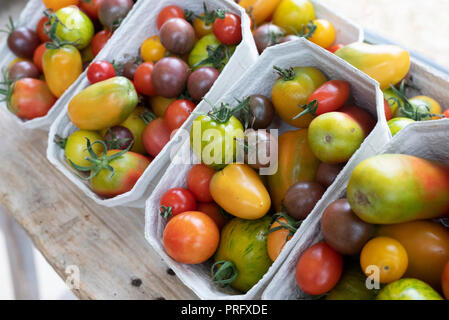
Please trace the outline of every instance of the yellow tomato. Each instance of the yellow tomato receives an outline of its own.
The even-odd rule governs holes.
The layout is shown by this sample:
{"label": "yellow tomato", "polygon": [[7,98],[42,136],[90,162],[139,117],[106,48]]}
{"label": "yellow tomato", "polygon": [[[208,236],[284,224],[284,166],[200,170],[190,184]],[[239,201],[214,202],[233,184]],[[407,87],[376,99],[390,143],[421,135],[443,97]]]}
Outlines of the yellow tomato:
{"label": "yellow tomato", "polygon": [[207,24],[206,21],[202,20],[204,19],[204,14],[201,14],[200,17],[202,18],[196,18],[193,23],[194,28],[197,38],[201,38],[206,35],[209,34],[213,33],[213,23]]}
{"label": "yellow tomato", "polygon": [[406,251],[400,242],[392,238],[386,237],[376,237],[365,244],[360,256],[360,262],[362,269],[368,277],[373,274],[373,266],[375,270],[374,272],[378,272],[379,277],[378,279],[380,283],[390,283],[400,279],[406,271],[408,266],[408,256]]}
{"label": "yellow tomato", "polygon": [[328,21],[324,19],[317,19],[312,21],[316,28],[312,35],[313,36],[308,37],[308,40],[326,49],[330,47],[334,43],[336,35],[335,30],[332,24]]}
{"label": "yellow tomato", "polygon": [[167,98],[160,96],[156,96],[154,97],[150,97],[150,104],[152,109],[154,113],[157,117],[164,117],[165,112],[167,108],[172,102],[176,100],[175,98]]}
{"label": "yellow tomato", "polygon": [[103,140],[101,136],[97,133],[93,131],[79,130],[71,134],[67,139],[64,150],[65,150],[65,156],[68,163],[70,164],[69,160],[76,165],[81,166],[89,166],[93,163],[85,159],[90,156],[90,155],[87,149],[87,142],[86,138],[89,139],[93,150],[95,154],[99,155],[104,152],[102,144],[93,144],[94,142]]}
{"label": "yellow tomato", "polygon": [[[427,106],[432,114],[440,114],[442,113],[442,109],[440,105],[437,101],[430,97],[426,96],[416,96],[408,100],[412,104],[421,104]],[[430,119],[435,120],[437,120],[443,118],[439,116],[434,116]]]}
{"label": "yellow tomato", "polygon": [[273,13],[281,0],[240,0],[239,5],[243,7],[248,13],[257,25],[258,25],[267,20]]}
{"label": "yellow tomato", "polygon": [[43,0],[43,2],[48,9],[51,9],[55,11],[68,6],[73,5],[78,6],[79,2],[79,0]]}
{"label": "yellow tomato", "polygon": [[142,138],[142,133],[145,129],[146,125],[144,121],[141,117],[146,111],[145,107],[140,106],[136,108],[126,120],[119,125],[129,129],[134,137],[134,143],[130,151],[142,154],[146,154],[146,151],[143,145]]}
{"label": "yellow tomato", "polygon": [[211,195],[215,202],[227,212],[239,218],[250,220],[258,219],[266,215],[271,206],[271,201],[270,196],[259,176],[249,165],[233,163],[228,165],[222,170],[216,173],[212,178],[210,182],[210,189]]}
{"label": "yellow tomato", "polygon": [[274,13],[273,18],[273,23],[278,26],[282,28],[289,34],[301,33],[303,31],[303,27],[310,21],[315,19],[315,13],[313,5],[310,1],[306,0],[282,0]]}
{"label": "yellow tomato", "polygon": [[165,56],[166,52],[166,50],[160,41],[160,37],[156,35],[149,38],[145,40],[142,44],[140,49],[142,58],[145,62],[155,62],[160,60]]}

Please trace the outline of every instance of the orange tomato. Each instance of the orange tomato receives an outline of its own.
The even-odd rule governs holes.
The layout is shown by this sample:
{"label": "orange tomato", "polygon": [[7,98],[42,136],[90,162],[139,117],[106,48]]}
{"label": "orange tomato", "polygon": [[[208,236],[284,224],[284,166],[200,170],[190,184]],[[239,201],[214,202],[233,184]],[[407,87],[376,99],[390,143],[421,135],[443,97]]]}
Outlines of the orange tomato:
{"label": "orange tomato", "polygon": [[165,56],[166,52],[166,50],[162,44],[161,44],[159,36],[156,35],[149,38],[144,41],[141,46],[140,50],[142,58],[145,62],[155,62],[160,60]]}
{"label": "orange tomato", "polygon": [[76,5],[76,7],[79,3],[79,0],[43,0],[44,5],[49,9],[56,11],[62,8],[72,5]]}
{"label": "orange tomato", "polygon": [[269,18],[274,12],[281,0],[241,0],[238,5],[242,6],[246,10],[252,19],[257,25],[260,24]]}
{"label": "orange tomato", "polygon": [[312,42],[326,49],[330,47],[334,42],[336,37],[336,33],[334,28],[332,24],[328,20],[322,19],[317,19],[312,22],[316,26],[316,30],[313,33],[308,39]]}
{"label": "orange tomato", "polygon": [[[270,233],[269,232],[267,239],[267,248],[268,254],[270,258],[273,262],[276,260],[287,241],[291,239],[292,235],[290,235],[290,230],[283,228]],[[287,219],[282,217],[274,222],[269,229],[271,230],[282,225],[278,222],[288,223]]]}

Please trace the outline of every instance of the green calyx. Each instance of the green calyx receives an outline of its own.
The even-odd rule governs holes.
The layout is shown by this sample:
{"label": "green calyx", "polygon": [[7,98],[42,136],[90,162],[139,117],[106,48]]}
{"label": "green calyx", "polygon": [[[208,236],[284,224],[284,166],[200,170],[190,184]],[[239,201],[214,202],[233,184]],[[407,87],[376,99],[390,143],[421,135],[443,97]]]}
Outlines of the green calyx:
{"label": "green calyx", "polygon": [[203,9],[204,13],[203,16],[199,15],[196,15],[196,19],[197,18],[203,21],[204,21],[205,25],[210,25],[214,23],[217,17],[222,19],[224,18],[226,13],[225,11],[220,9],[212,11],[209,11],[207,8],[206,3],[203,3]]}
{"label": "green calyx", "polygon": [[223,261],[218,261],[213,264],[211,268],[211,275],[213,283],[217,284],[221,287],[226,287],[233,283],[237,279],[238,275],[238,270],[233,262],[229,261],[221,260]]}
{"label": "green calyx", "polygon": [[294,68],[290,67],[291,68],[282,68],[277,66],[273,66],[273,68],[283,81],[289,81],[294,79],[295,75],[295,73]]}
{"label": "green calyx", "polygon": [[110,128],[109,128],[107,132],[111,137],[111,139],[107,139],[106,143],[108,150],[120,149],[120,146],[125,143],[126,143],[131,140],[132,140],[132,143],[134,143],[134,140],[129,138],[121,138],[121,139],[116,137]]}
{"label": "green calyx", "polygon": [[301,32],[295,32],[296,35],[300,37],[305,37],[303,38],[309,39],[315,32],[317,28],[317,25],[312,21],[311,20],[308,24],[303,26]]}
{"label": "green calyx", "polygon": [[79,43],[80,39],[76,41],[72,42],[70,41],[64,41],[59,38],[56,33],[57,28],[59,24],[66,28],[67,28],[62,21],[58,18],[56,14],[48,10],[44,10],[44,14],[49,20],[46,24],[46,26],[50,25],[50,29],[48,31],[44,28],[45,34],[46,32],[52,42],[47,43],[46,46],[47,49],[59,49],[63,47],[63,46],[70,45],[75,46]]}
{"label": "green calyx", "polygon": [[318,108],[319,104],[318,100],[314,99],[316,100],[314,100],[303,106],[299,105],[303,110],[302,112],[292,118],[294,120],[298,119],[300,117],[309,113],[313,115],[314,116],[316,116],[316,112]]}
{"label": "green calyx", "polygon": [[205,114],[203,113],[195,113],[193,114],[206,115],[214,121],[221,124],[227,123],[231,118],[233,116],[248,105],[250,98],[250,96],[242,101],[235,107],[230,107],[230,104],[221,103],[219,107],[216,106],[206,99],[204,99],[213,109]]}
{"label": "green calyx", "polygon": [[[86,137],[87,143],[87,150],[91,156],[84,158],[93,164],[89,166],[81,166],[77,165],[68,159],[69,163],[77,170],[84,172],[91,172],[90,176],[86,178],[87,177],[78,176],[82,179],[87,181],[92,179],[96,176],[103,170],[107,170],[111,172],[111,178],[115,173],[115,169],[109,164],[114,160],[119,158],[128,152],[131,148],[133,144],[131,143],[126,149],[119,152],[110,156],[107,155],[108,148],[104,141],[96,141],[91,144],[90,140]],[[102,145],[104,149],[103,155],[99,156],[95,153],[92,146],[98,143]]]}
{"label": "green calyx", "polygon": [[68,140],[68,138],[64,138],[58,135],[55,135],[53,142],[57,145],[62,149],[65,150],[66,145]]}
{"label": "green calyx", "polygon": [[[297,221],[284,212],[280,212],[273,215],[273,219],[271,225],[276,222],[280,225],[275,227],[268,230],[265,235],[267,236],[272,233],[277,231],[285,229],[289,231],[288,235],[287,236],[287,241],[289,237],[293,236],[302,223],[302,219],[301,221]],[[283,218],[288,222],[281,221],[281,218]]]}
{"label": "green calyx", "polygon": [[157,117],[154,113],[149,111],[145,111],[140,117],[144,122],[146,124],[147,124],[152,121],[156,119]]}
{"label": "green calyx", "polygon": [[199,62],[192,66],[192,70],[198,67],[203,65],[210,64],[216,69],[219,70],[222,68],[226,65],[226,61],[232,56],[232,53],[229,47],[223,44],[218,45],[220,46],[215,47],[215,48],[209,45],[206,49],[208,54],[208,57]]}
{"label": "green calyx", "polygon": [[160,213],[161,215],[164,219],[168,219],[172,217],[173,216],[172,207],[160,206]]}
{"label": "green calyx", "polygon": [[16,28],[15,27],[14,22],[11,16],[10,15],[8,19],[9,23],[10,24],[6,24],[7,29],[5,31],[4,29],[0,29],[0,32],[3,32],[9,34],[15,31]]}
{"label": "green calyx", "polygon": [[0,85],[4,86],[6,88],[0,88],[0,95],[3,96],[0,100],[0,102],[6,102],[7,106],[7,107],[11,112],[10,103],[14,90],[14,84],[9,78],[8,71],[5,70],[3,73],[3,79],[1,83],[0,81]]}

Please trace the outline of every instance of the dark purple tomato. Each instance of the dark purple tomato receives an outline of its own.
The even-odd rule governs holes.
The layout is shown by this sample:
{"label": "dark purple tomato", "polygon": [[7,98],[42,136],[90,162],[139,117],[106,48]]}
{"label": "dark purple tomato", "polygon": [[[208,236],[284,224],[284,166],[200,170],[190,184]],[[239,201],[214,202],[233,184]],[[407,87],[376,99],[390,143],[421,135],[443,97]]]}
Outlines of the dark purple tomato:
{"label": "dark purple tomato", "polygon": [[270,99],[263,95],[251,95],[249,102],[249,127],[256,129],[264,129],[268,127],[271,123],[274,117],[275,113],[273,105]]}
{"label": "dark purple tomato", "polygon": [[211,67],[201,67],[193,72],[189,77],[187,85],[188,91],[190,95],[194,100],[199,101],[207,94],[212,86],[219,76],[220,72],[216,69]]}
{"label": "dark purple tomato", "polygon": [[134,4],[132,0],[102,0],[99,6],[98,10],[98,14],[100,22],[107,28],[112,31],[117,29],[130,10],[131,10]]}
{"label": "dark purple tomato", "polygon": [[317,203],[322,197],[326,189],[318,183],[314,182],[297,182],[290,187],[287,191],[283,201],[287,214],[292,217],[298,220],[302,220],[306,219]]}
{"label": "dark purple tomato", "polygon": [[174,18],[165,22],[162,26],[160,30],[160,40],[163,46],[171,53],[181,55],[185,54],[191,51],[195,43],[195,33],[194,29],[191,24],[184,19],[180,18]]}
{"label": "dark purple tomato", "polygon": [[14,30],[10,33],[8,37],[7,42],[9,48],[13,53],[19,57],[24,58],[32,59],[35,50],[41,43],[39,38],[36,32],[28,28],[21,27]]}
{"label": "dark purple tomato", "polygon": [[134,80],[134,76],[136,71],[139,66],[140,65],[133,60],[127,62],[123,65],[123,69],[122,72],[123,76],[133,81]]}
{"label": "dark purple tomato", "polygon": [[272,161],[271,156],[270,146],[277,143],[274,137],[264,130],[256,130],[250,129],[245,132],[245,163],[255,169],[261,169],[259,168],[269,167]]}
{"label": "dark purple tomato", "polygon": [[186,86],[187,80],[190,75],[190,70],[187,64],[182,60],[178,58],[174,57],[166,57],[157,62],[154,67],[152,75],[152,81],[157,95],[162,96],[166,98],[174,98],[179,96],[184,90]]}
{"label": "dark purple tomato", "polygon": [[121,126],[114,126],[109,128],[104,136],[104,140],[109,150],[117,149],[122,150],[127,149],[134,141],[134,137],[132,133],[128,128]]}
{"label": "dark purple tomato", "polygon": [[279,43],[283,43],[296,40],[300,39],[302,37],[300,37],[296,35],[289,35],[282,37],[279,41]]}
{"label": "dark purple tomato", "polygon": [[345,164],[333,164],[321,163],[318,169],[317,174],[316,181],[322,185],[327,188],[328,187],[333,183],[340,172],[343,168]]}
{"label": "dark purple tomato", "polygon": [[279,43],[280,39],[286,34],[283,29],[273,24],[269,23],[261,26],[256,29],[253,34],[256,45],[259,53],[262,53],[266,48],[274,45]]}
{"label": "dark purple tomato", "polygon": [[349,202],[345,199],[340,199],[331,203],[324,212],[321,221],[321,230],[326,243],[339,253],[345,255],[355,255],[360,253],[365,244],[375,233],[375,226],[367,223],[358,218],[351,209]]}
{"label": "dark purple tomato", "polygon": [[27,78],[33,78],[38,79],[40,75],[40,73],[36,65],[35,66],[32,62],[26,61],[19,61],[14,64],[9,70],[8,74],[9,78],[10,81],[14,82],[20,79]]}

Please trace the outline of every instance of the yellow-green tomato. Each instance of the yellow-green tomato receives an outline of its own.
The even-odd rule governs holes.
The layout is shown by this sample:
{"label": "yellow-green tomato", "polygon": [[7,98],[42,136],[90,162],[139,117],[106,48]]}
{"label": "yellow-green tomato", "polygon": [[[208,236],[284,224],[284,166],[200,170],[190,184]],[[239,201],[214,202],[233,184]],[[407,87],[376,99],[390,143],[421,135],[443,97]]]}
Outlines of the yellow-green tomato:
{"label": "yellow-green tomato", "polygon": [[237,217],[250,220],[258,219],[266,215],[270,209],[271,205],[271,201],[269,193],[258,175],[252,168],[245,164],[230,164],[222,170],[216,173],[212,178],[210,182],[210,193],[215,202],[227,212]]}
{"label": "yellow-green tomato", "polygon": [[83,49],[87,47],[90,43],[94,35],[94,26],[92,22],[86,14],[81,11],[78,7],[74,6],[69,6],[60,9],[55,13],[59,22],[57,22],[53,17],[51,23],[58,23],[57,27],[56,34],[60,39],[64,41],[73,42],[75,46],[79,49]]}
{"label": "yellow-green tomato", "polygon": [[394,136],[402,129],[409,124],[415,122],[415,120],[408,118],[402,117],[398,117],[390,120],[387,123],[392,134],[392,136]]}
{"label": "yellow-green tomato", "polygon": [[278,26],[282,28],[289,34],[293,34],[302,32],[303,27],[310,21],[315,19],[315,13],[313,5],[310,1],[306,0],[282,0],[273,15],[273,23]]}
{"label": "yellow-green tomato", "polygon": [[416,279],[408,278],[404,278],[389,284],[381,290],[376,299],[379,300],[443,300],[443,298],[430,286],[424,282]]}
{"label": "yellow-green tomato", "polygon": [[[68,160],[79,166],[90,166],[92,163],[85,158],[90,157],[90,155],[87,149],[87,140],[88,138],[91,144],[97,141],[103,141],[102,137],[95,131],[79,130],[71,134],[67,139],[65,146],[65,156],[68,163],[70,163]],[[92,147],[93,151],[98,155],[102,154],[104,150],[101,144],[94,144]]]}

